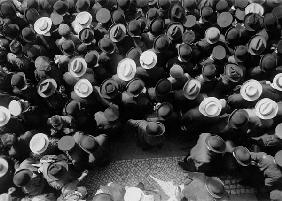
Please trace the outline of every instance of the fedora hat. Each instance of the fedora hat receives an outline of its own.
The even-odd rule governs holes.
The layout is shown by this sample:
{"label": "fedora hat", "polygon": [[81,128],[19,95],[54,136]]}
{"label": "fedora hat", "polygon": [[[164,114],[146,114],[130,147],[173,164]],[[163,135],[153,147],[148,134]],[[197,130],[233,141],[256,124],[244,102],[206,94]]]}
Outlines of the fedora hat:
{"label": "fedora hat", "polygon": [[202,73],[204,80],[209,81],[213,80],[216,77],[217,69],[215,65],[211,63],[212,64],[207,64],[202,67]]}
{"label": "fedora hat", "polygon": [[175,79],[179,79],[184,77],[184,72],[183,68],[179,65],[178,64],[174,64],[170,69],[169,73],[171,77]]}
{"label": "fedora hat", "polygon": [[34,29],[36,33],[40,35],[44,35],[50,32],[52,25],[52,20],[50,18],[46,17],[42,17],[40,18],[36,21],[35,21],[34,25]]}
{"label": "fedora hat", "polygon": [[277,164],[281,169],[282,167],[282,150],[281,150],[277,152],[274,157],[276,165]]}
{"label": "fedora hat", "polygon": [[183,94],[187,99],[192,100],[196,99],[198,95],[199,94],[201,89],[201,85],[200,81],[199,81],[195,79],[191,79],[189,80],[184,84],[183,89]]}
{"label": "fedora hat", "polygon": [[231,13],[229,12],[222,12],[218,15],[217,20],[217,24],[218,24],[220,28],[225,28],[229,27],[232,23],[233,21],[233,17]]}
{"label": "fedora hat", "polygon": [[73,55],[75,52],[75,45],[73,41],[71,40],[67,40],[63,41],[61,45],[61,49],[63,53],[64,54],[68,56]]}
{"label": "fedora hat", "polygon": [[169,46],[170,48],[171,41],[167,35],[163,34],[161,35],[160,35],[156,38],[155,39],[153,44],[153,48],[156,53],[162,53],[168,50]]}
{"label": "fedora hat", "polygon": [[275,135],[280,139],[282,139],[282,123],[278,124],[275,128]]}
{"label": "fedora hat", "polygon": [[160,97],[168,95],[171,91],[172,89],[172,85],[170,81],[168,79],[164,78],[164,79],[159,80],[156,85],[155,88],[156,97],[157,96],[162,96]]}
{"label": "fedora hat", "polygon": [[33,175],[33,172],[31,170],[27,169],[22,169],[20,170],[15,172],[14,176],[13,177],[13,183],[18,187],[23,187],[28,184],[31,180]]}
{"label": "fedora hat", "polygon": [[23,90],[27,89],[28,85],[27,86],[27,81],[24,73],[22,72],[18,72],[14,74],[13,74],[11,78],[11,86],[16,89],[19,90]]}
{"label": "fedora hat", "polygon": [[199,23],[202,23],[213,22],[215,17],[216,20],[216,15],[214,14],[216,14],[213,9],[213,8],[209,6],[205,6],[201,8],[200,13],[201,18],[199,19]]}
{"label": "fedora hat", "polygon": [[264,10],[263,6],[257,3],[252,3],[248,5],[245,9],[245,15],[249,15],[247,14],[252,13],[259,14],[261,16],[265,15],[264,14]]}
{"label": "fedora hat", "polygon": [[264,26],[268,31],[275,30],[277,26],[277,20],[275,16],[271,13],[267,13],[264,15],[263,22]]}
{"label": "fedora hat", "polygon": [[57,12],[53,12],[52,14],[51,12],[50,18],[52,21],[53,25],[57,26],[63,23],[64,19],[63,15],[58,14]]}
{"label": "fedora hat", "polygon": [[99,23],[104,24],[108,23],[111,19],[111,15],[110,11],[106,8],[101,8],[97,11],[96,15],[96,19]]}
{"label": "fedora hat", "polygon": [[149,29],[150,33],[154,35],[155,36],[157,36],[161,34],[162,33],[163,33],[165,27],[165,23],[163,19],[159,18],[157,18],[153,20],[149,25]]}
{"label": "fedora hat", "polygon": [[280,91],[282,91],[282,73],[279,73],[276,75],[275,76],[272,83],[272,87],[277,90]]}
{"label": "fedora hat", "polygon": [[132,47],[126,54],[126,57],[129,58],[133,59],[137,65],[137,66],[141,66],[140,61],[140,57],[142,53],[142,50],[140,48],[136,47]]}
{"label": "fedora hat", "polygon": [[219,13],[225,12],[230,10],[230,6],[228,2],[226,1],[228,0],[219,0],[216,4],[216,11]]}
{"label": "fedora hat", "polygon": [[145,84],[141,79],[137,78],[136,78],[132,80],[127,84],[126,89],[126,91],[131,95],[135,97],[136,97],[142,93],[146,93],[146,89]]}
{"label": "fedora hat", "polygon": [[270,71],[277,67],[277,56],[273,54],[269,53],[264,55],[263,55],[260,60],[260,64],[261,70],[265,72]]}
{"label": "fedora hat", "polygon": [[183,20],[183,22],[182,22],[184,27],[187,28],[193,28],[197,23],[197,19],[195,15],[189,14],[191,15],[186,15]]}
{"label": "fedora hat", "polygon": [[54,11],[60,15],[64,15],[68,12],[69,6],[67,1],[60,0],[56,2],[55,3],[53,6],[53,11]]}
{"label": "fedora hat", "polygon": [[225,47],[221,45],[216,45],[215,47],[214,45],[211,56],[214,60],[220,61],[226,58],[226,54],[227,55]]}
{"label": "fedora hat", "polygon": [[49,180],[54,181],[55,181],[59,180],[65,176],[68,171],[68,163],[64,161],[57,161],[59,162],[54,162],[49,165],[46,169],[46,174],[45,174],[48,178]]}
{"label": "fedora hat", "polygon": [[142,68],[147,69],[151,69],[155,67],[157,63],[157,57],[156,53],[151,50],[147,50],[143,52],[142,53],[140,56],[140,63]]}
{"label": "fedora hat", "polygon": [[234,5],[236,8],[245,9],[245,6],[246,8],[249,3],[249,1],[243,0],[234,0]]}
{"label": "fedora hat", "polygon": [[207,137],[205,141],[206,147],[207,145],[208,150],[212,151],[216,153],[224,153],[226,149],[226,145],[224,140],[219,136],[217,135],[211,135]]}
{"label": "fedora hat", "polygon": [[95,40],[94,33],[94,31],[92,29],[88,28],[83,28],[83,29],[79,31],[79,40],[83,43],[89,44],[90,43]]}
{"label": "fedora hat", "polygon": [[11,40],[15,39],[19,36],[20,30],[19,26],[17,24],[13,24],[8,22],[6,24],[5,22],[2,26],[2,33],[7,39]]}
{"label": "fedora hat", "polygon": [[134,60],[127,58],[126,58],[122,60],[118,63],[117,70],[117,75],[120,79],[124,81],[128,81],[132,80],[135,76],[137,70],[136,66],[136,62],[135,64]]}
{"label": "fedora hat", "polygon": [[93,91],[93,87],[91,83],[86,79],[81,79],[75,84],[74,89],[74,91],[79,97],[84,98],[88,97]]}
{"label": "fedora hat", "polygon": [[196,0],[181,0],[183,8],[188,11],[196,7]]}
{"label": "fedora hat", "polygon": [[89,9],[90,5],[90,0],[77,0],[75,6],[76,10],[79,12],[85,11]]}
{"label": "fedora hat", "polygon": [[125,16],[125,14],[123,10],[121,9],[117,9],[112,12],[112,17],[111,15],[112,19],[112,22],[115,24],[120,24],[118,23],[124,24],[126,23]]}
{"label": "fedora hat", "polygon": [[29,144],[30,150],[35,154],[41,154],[47,150],[49,144],[49,140],[47,135],[42,133],[38,133],[34,135],[31,140]]}
{"label": "fedora hat", "polygon": [[13,116],[18,116],[27,110],[29,106],[29,103],[27,101],[21,100],[12,100],[9,104],[8,108],[10,112]]}
{"label": "fedora hat", "polygon": [[40,15],[36,8],[27,8],[24,12],[24,17],[26,21],[30,24],[34,24],[40,17]]}
{"label": "fedora hat", "polygon": [[229,115],[228,119],[228,123],[229,127],[233,129],[237,129],[241,128],[246,125],[249,121],[249,116],[247,112],[243,109],[237,109],[239,110],[235,110]]}
{"label": "fedora hat", "polygon": [[241,45],[239,45],[235,50],[234,56],[237,63],[238,62],[244,62],[248,60],[249,58],[249,54],[247,46]]}
{"label": "fedora hat", "polygon": [[170,18],[172,21],[181,22],[182,22],[183,19],[185,15],[185,10],[182,6],[180,2],[178,3],[171,4],[173,5],[171,6],[169,14],[170,14]]}
{"label": "fedora hat", "polygon": [[173,110],[173,105],[168,102],[162,102],[161,104],[157,105],[156,110],[157,115],[160,117],[164,118],[168,117],[172,114]]}
{"label": "fedora hat", "polygon": [[238,28],[234,27],[230,27],[226,32],[225,35],[225,39],[227,43],[231,45],[238,44],[238,40],[240,39],[240,30]]}
{"label": "fedora hat", "polygon": [[0,178],[4,176],[5,176],[9,169],[9,165],[7,160],[2,157],[0,157]]}
{"label": "fedora hat", "polygon": [[245,147],[241,146],[236,146],[238,147],[235,147],[232,153],[234,158],[235,158],[239,165],[240,164],[242,166],[247,166],[251,164],[251,155],[249,150]]}
{"label": "fedora hat", "polygon": [[213,44],[218,42],[220,38],[220,30],[218,28],[214,27],[212,27],[208,28],[205,32],[205,38],[208,43]]}
{"label": "fedora hat", "polygon": [[252,79],[247,81],[241,86],[240,93],[243,98],[244,99],[248,101],[254,101],[258,99],[261,96],[262,92],[262,85],[256,80]]}
{"label": "fedora hat", "polygon": [[108,38],[103,38],[99,40],[98,45],[100,49],[104,52],[108,54],[111,54],[115,52],[115,46],[112,40]]}
{"label": "fedora hat", "polygon": [[68,66],[68,70],[73,77],[78,77],[78,78],[83,76],[86,73],[87,69],[87,64],[84,58],[80,57],[74,57],[74,58],[70,60]]}
{"label": "fedora hat", "polygon": [[278,111],[278,104],[274,101],[268,98],[264,98],[257,102],[257,104],[255,106],[255,112],[258,117],[262,119],[272,119],[277,115]]}
{"label": "fedora hat", "polygon": [[184,27],[183,27],[182,23],[176,22],[175,23],[171,23],[168,27],[166,33],[166,34],[170,40],[173,40],[171,41],[181,39],[184,31]]}
{"label": "fedora hat", "polygon": [[29,43],[33,42],[36,38],[36,35],[32,29],[33,28],[27,27],[26,27],[22,29],[22,34],[21,32],[22,37],[25,42]]}
{"label": "fedora hat", "polygon": [[140,39],[142,31],[140,21],[136,20],[132,20],[128,23],[127,27],[127,31],[129,35],[130,36],[134,38],[139,37]]}
{"label": "fedora hat", "polygon": [[151,8],[147,11],[146,16],[146,17],[149,22],[159,17],[158,9],[153,7],[154,8]]}
{"label": "fedora hat", "polygon": [[221,199],[226,193],[223,181],[220,179],[216,177],[206,177],[205,183],[205,187],[208,193],[215,199]]}
{"label": "fedora hat", "polygon": [[196,38],[196,35],[194,31],[192,30],[187,30],[183,33],[182,38],[183,43],[190,45],[193,44]]}
{"label": "fedora hat", "polygon": [[109,35],[110,39],[114,42],[119,42],[125,38],[126,36],[126,29],[125,25],[121,24],[115,24],[111,26],[109,31]]}
{"label": "fedora hat", "polygon": [[192,57],[192,51],[193,51],[190,45],[189,45],[185,43],[181,44],[177,47],[178,54],[178,57],[180,60],[184,62],[188,62]]}
{"label": "fedora hat", "polygon": [[245,15],[244,21],[244,25],[247,30],[252,32],[256,32],[260,30],[262,28],[263,22],[263,17],[258,14],[254,13],[250,13],[247,15]]}
{"label": "fedora hat", "polygon": [[234,17],[235,17],[238,22],[243,22],[245,18],[245,11],[240,9],[241,8],[237,8],[235,11]]}
{"label": "fedora hat", "polygon": [[76,17],[75,20],[75,22],[79,24],[81,26],[85,28],[85,27],[89,27],[91,25],[92,21],[92,15],[88,12],[86,11],[82,11],[84,12],[79,12]]}
{"label": "fedora hat", "polygon": [[200,103],[199,108],[200,113],[204,115],[205,116],[210,117],[214,117],[219,116],[222,109],[222,104],[220,100],[214,97],[206,97],[208,98],[204,98],[204,100]]}
{"label": "fedora hat", "polygon": [[110,99],[114,99],[119,93],[119,88],[118,83],[114,80],[110,78],[111,79],[108,79],[104,80],[100,87],[100,93],[103,98]]}
{"label": "fedora hat", "polygon": [[38,87],[37,91],[40,96],[44,98],[50,97],[50,96],[54,94],[57,88],[57,84],[55,80],[51,78],[47,78],[49,79],[45,79],[41,81],[38,85]]}
{"label": "fedora hat", "polygon": [[258,55],[262,54],[265,50],[267,45],[267,41],[266,40],[263,36],[259,35],[254,36],[249,42],[248,45],[248,52],[252,55]]}
{"label": "fedora hat", "polygon": [[87,52],[84,57],[85,60],[88,66],[93,67],[97,67],[99,66],[98,62],[100,54],[99,56],[99,54],[96,50],[92,50],[88,52]]}

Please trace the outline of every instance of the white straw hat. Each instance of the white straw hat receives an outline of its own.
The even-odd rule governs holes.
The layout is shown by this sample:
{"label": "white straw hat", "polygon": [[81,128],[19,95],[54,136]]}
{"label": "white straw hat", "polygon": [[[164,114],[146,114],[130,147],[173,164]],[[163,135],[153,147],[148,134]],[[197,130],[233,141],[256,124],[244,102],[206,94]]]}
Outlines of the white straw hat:
{"label": "white straw hat", "polygon": [[68,65],[68,69],[70,73],[73,77],[81,77],[86,73],[87,69],[87,64],[84,58],[80,57],[76,57],[72,59],[71,59]]}
{"label": "white straw hat", "polygon": [[255,111],[257,116],[262,119],[272,119],[277,115],[278,111],[278,104],[274,101],[268,98],[264,98],[257,102],[257,103],[255,107]]}
{"label": "white straw hat", "polygon": [[50,32],[52,25],[52,20],[50,18],[46,17],[42,17],[38,19],[34,24],[34,28],[35,32],[41,35],[44,35]]}
{"label": "white straw hat", "polygon": [[30,150],[35,154],[40,154],[47,150],[49,144],[49,140],[47,135],[42,133],[37,133],[37,134],[33,136],[30,142]]}
{"label": "white straw hat", "polygon": [[200,103],[199,108],[200,113],[204,115],[205,116],[212,117],[219,116],[220,113],[222,108],[222,105],[220,100],[214,97],[207,97]]}
{"label": "white straw hat", "polygon": [[0,106],[0,127],[6,125],[9,121],[11,116],[10,112],[6,107]]}
{"label": "white straw hat", "polygon": [[141,201],[143,196],[143,193],[141,189],[136,187],[131,187],[127,188],[125,193],[124,196],[124,201]]}
{"label": "white straw hat", "polygon": [[76,22],[80,25],[84,27],[88,27],[92,22],[92,16],[89,12],[85,11],[78,13],[75,19],[75,23]]}
{"label": "white straw hat", "polygon": [[135,77],[136,71],[136,64],[134,60],[129,58],[124,58],[126,59],[121,60],[118,65],[117,68],[117,75],[121,80],[125,81],[129,81]]}
{"label": "white straw hat", "polygon": [[157,55],[151,50],[146,50],[148,51],[144,51],[140,56],[140,61],[141,67],[143,67],[145,69],[151,69],[155,67],[157,63]]}
{"label": "white straw hat", "polygon": [[262,92],[262,85],[256,80],[255,80],[252,79],[247,81],[241,86],[240,93],[245,100],[250,101],[254,101],[258,99],[261,96]]}
{"label": "white straw hat", "polygon": [[27,108],[23,108],[23,106],[21,102],[21,101],[16,100],[12,100],[9,104],[8,108],[10,112],[13,116],[20,116],[18,115],[22,114],[23,110]]}
{"label": "white straw hat", "polygon": [[4,176],[5,176],[8,171],[9,166],[7,160],[3,159],[5,158],[0,157],[0,178]]}
{"label": "white straw hat", "polygon": [[192,100],[196,99],[198,95],[199,94],[201,89],[201,85],[200,81],[199,81],[196,79],[191,79],[187,81],[183,87],[183,94],[187,99]]}
{"label": "white straw hat", "polygon": [[274,78],[272,83],[272,87],[277,90],[282,91],[282,73],[278,73]]}
{"label": "white straw hat", "polygon": [[263,6],[257,3],[252,3],[248,5],[245,9],[245,15],[247,15],[251,13],[260,14],[258,15],[263,16],[264,12],[264,10]]}
{"label": "white straw hat", "polygon": [[89,96],[93,91],[93,87],[91,83],[86,79],[81,79],[75,84],[74,88],[74,92],[80,97],[84,98]]}

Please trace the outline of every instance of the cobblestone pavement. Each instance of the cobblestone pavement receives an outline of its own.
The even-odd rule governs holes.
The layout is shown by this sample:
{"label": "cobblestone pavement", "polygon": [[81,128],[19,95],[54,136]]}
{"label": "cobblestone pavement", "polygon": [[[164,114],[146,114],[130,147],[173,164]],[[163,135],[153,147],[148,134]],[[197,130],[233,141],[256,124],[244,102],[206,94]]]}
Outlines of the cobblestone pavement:
{"label": "cobblestone pavement", "polygon": [[[90,172],[90,174],[84,182],[89,190],[89,196],[93,195],[99,187],[101,185],[105,185],[109,182],[113,181],[122,184],[130,186],[136,185],[140,182],[144,183],[146,187],[151,188],[159,189],[159,187],[154,180],[150,178],[152,176],[163,181],[167,185],[170,183],[180,184],[183,182],[186,173],[177,165],[177,161],[181,160],[184,157],[162,157],[160,158],[136,159],[115,161],[105,168],[98,169],[94,171]],[[234,178],[227,176],[221,178],[225,183],[227,192],[232,196],[230,197],[235,197],[233,200],[256,200],[254,194],[254,189],[245,186],[239,185],[239,179]],[[236,196],[237,195],[242,195],[245,194],[252,197],[247,199],[236,199]],[[163,195],[164,200],[167,200],[168,196],[167,195]]]}

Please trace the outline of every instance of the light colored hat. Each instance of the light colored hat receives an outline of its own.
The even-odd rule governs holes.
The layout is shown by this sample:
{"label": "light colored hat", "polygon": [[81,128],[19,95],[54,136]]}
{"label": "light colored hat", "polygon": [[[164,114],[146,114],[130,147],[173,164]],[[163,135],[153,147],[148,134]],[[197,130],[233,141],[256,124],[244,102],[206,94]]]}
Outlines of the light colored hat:
{"label": "light colored hat", "polygon": [[258,99],[261,96],[262,92],[262,85],[256,80],[252,79],[247,81],[242,85],[242,86],[240,90],[240,94],[242,95],[243,99],[247,100],[248,101],[254,101]]}
{"label": "light colored hat", "polygon": [[121,24],[115,24],[111,26],[109,31],[109,35],[110,39],[114,42],[118,42],[122,40],[126,35],[126,29],[125,25]]}
{"label": "light colored hat", "polygon": [[0,178],[4,176],[5,176],[5,175],[8,171],[9,166],[7,160],[3,159],[5,158],[0,157]]}
{"label": "light colored hat", "polygon": [[76,22],[80,25],[84,27],[88,27],[92,22],[92,16],[89,12],[85,11],[78,13],[75,19],[75,23]]}
{"label": "light colored hat", "polygon": [[93,87],[91,83],[86,79],[81,79],[75,84],[74,88],[74,92],[80,97],[84,98],[89,96],[93,91]]}
{"label": "light colored hat", "polygon": [[280,139],[282,139],[282,123],[281,123],[277,125],[275,129],[275,135]]}
{"label": "light colored hat", "polygon": [[46,33],[50,32],[52,25],[52,20],[50,18],[46,17],[42,17],[38,19],[34,24],[34,29],[38,34],[43,35],[48,34]]}
{"label": "light colored hat", "polygon": [[218,28],[214,27],[212,27],[208,28],[205,32],[205,37],[208,43],[213,44],[219,41],[220,37],[220,30]]}
{"label": "light colored hat", "polygon": [[144,193],[143,193],[141,189],[136,187],[131,187],[127,188],[125,193],[124,196],[124,201],[141,201]]}
{"label": "light colored hat", "polygon": [[40,96],[44,98],[46,98],[54,94],[57,88],[57,84],[55,80],[50,78],[44,80],[39,83],[37,91]]}
{"label": "light colored hat", "polygon": [[222,105],[220,100],[214,97],[210,97],[206,98],[200,103],[199,108],[200,113],[204,115],[205,116],[212,117],[219,116],[220,113],[222,108]]}
{"label": "light colored hat", "polygon": [[47,135],[42,133],[37,133],[37,134],[33,136],[30,142],[29,147],[30,145],[30,150],[35,154],[40,154],[47,150],[49,144],[49,140]]}
{"label": "light colored hat", "polygon": [[22,100],[12,100],[9,104],[8,108],[10,112],[13,116],[18,116],[28,109],[29,105],[30,104],[26,101]]}
{"label": "light colored hat", "polygon": [[76,57],[71,60],[70,61],[68,65],[68,70],[73,77],[80,77],[84,75],[86,73],[87,69],[87,64],[84,58],[80,57]]}
{"label": "light colored hat", "polygon": [[151,69],[155,67],[157,63],[157,55],[151,50],[146,50],[148,51],[144,51],[141,55],[140,57],[140,61],[141,67],[143,67],[145,69]]}
{"label": "light colored hat", "polygon": [[262,119],[272,119],[277,115],[278,111],[278,104],[274,101],[268,98],[264,98],[257,102],[257,103],[255,107],[255,111],[257,116]]}
{"label": "light colored hat", "polygon": [[200,81],[199,81],[195,79],[191,79],[187,81],[183,87],[183,94],[186,98],[190,100],[194,100],[198,95],[199,94],[201,89],[201,85]]}
{"label": "light colored hat", "polygon": [[248,5],[245,9],[245,15],[250,14],[248,13],[252,13],[259,14],[261,16],[263,16],[264,12],[264,10],[263,6],[257,3],[252,3]]}
{"label": "light colored hat", "polygon": [[0,127],[6,125],[9,121],[11,116],[10,112],[6,107],[0,106]]}
{"label": "light colored hat", "polygon": [[272,83],[272,87],[275,89],[280,90],[278,91],[282,91],[282,73],[278,73],[274,78]]}
{"label": "light colored hat", "polygon": [[135,61],[129,58],[124,58],[126,59],[121,60],[118,65],[117,68],[117,75],[120,79],[124,81],[128,81],[134,78],[134,77],[136,73],[136,65]]}

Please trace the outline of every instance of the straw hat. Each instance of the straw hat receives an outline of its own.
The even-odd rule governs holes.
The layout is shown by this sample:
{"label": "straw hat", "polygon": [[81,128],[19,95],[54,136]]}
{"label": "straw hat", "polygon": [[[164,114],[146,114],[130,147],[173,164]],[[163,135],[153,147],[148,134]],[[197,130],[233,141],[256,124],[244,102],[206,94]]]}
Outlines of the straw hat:
{"label": "straw hat", "polygon": [[84,11],[79,13],[78,14],[75,19],[75,23],[76,22],[80,25],[84,27],[88,27],[92,22],[92,15],[88,12]]}
{"label": "straw hat", "polygon": [[252,13],[259,14],[261,16],[263,16],[264,12],[264,10],[263,6],[257,3],[252,3],[248,5],[245,9],[245,15],[250,14],[248,13]]}
{"label": "straw hat", "polygon": [[50,32],[52,25],[52,20],[50,18],[46,17],[43,17],[39,18],[36,22],[35,20],[34,27],[35,32],[41,35],[44,35],[48,33],[49,32]]}
{"label": "straw hat", "polygon": [[220,100],[214,97],[210,97],[206,98],[200,103],[199,108],[200,113],[204,115],[205,116],[212,117],[219,116],[220,113],[222,108],[222,105]]}
{"label": "straw hat", "polygon": [[124,201],[141,201],[144,195],[144,194],[140,188],[134,187],[131,187],[127,188],[125,193],[124,196]]}
{"label": "straw hat", "polygon": [[73,77],[81,77],[86,73],[87,69],[87,64],[84,58],[80,57],[76,57],[71,60],[70,61],[68,65],[68,70]]}
{"label": "straw hat", "polygon": [[4,126],[5,125],[9,122],[11,116],[10,111],[6,108],[2,106],[0,106],[0,127]]}
{"label": "straw hat", "polygon": [[191,79],[187,81],[183,87],[183,94],[186,98],[190,100],[194,100],[198,95],[199,94],[201,89],[201,85],[200,81],[199,81],[195,79]]}
{"label": "straw hat", "polygon": [[128,81],[134,78],[134,77],[136,73],[136,64],[133,59],[128,58],[124,58],[126,59],[121,60],[118,65],[117,68],[117,75],[120,79],[124,81]]}
{"label": "straw hat", "polygon": [[0,178],[4,176],[5,176],[5,175],[8,171],[9,166],[7,160],[3,159],[5,158],[0,157]]}
{"label": "straw hat", "polygon": [[282,123],[281,123],[277,125],[275,129],[275,135],[280,139],[282,139]]}
{"label": "straw hat", "polygon": [[140,57],[140,61],[141,67],[143,67],[145,69],[151,69],[155,67],[157,63],[157,55],[151,50],[146,50],[148,51],[144,51],[141,55]]}
{"label": "straw hat", "polygon": [[255,107],[255,111],[257,116],[262,119],[272,119],[277,115],[278,111],[278,104],[274,101],[268,98],[264,98],[257,102],[257,103]]}
{"label": "straw hat", "polygon": [[81,79],[75,84],[74,89],[74,91],[79,97],[84,98],[88,97],[93,91],[93,87],[91,83],[86,79]]}
{"label": "straw hat", "polygon": [[272,84],[272,87],[277,90],[282,91],[282,73],[280,73],[278,74],[274,77]]}
{"label": "straw hat", "polygon": [[30,104],[26,101],[22,100],[12,100],[9,104],[8,108],[10,112],[13,116],[18,116],[28,109],[29,105]]}
{"label": "straw hat", "polygon": [[109,31],[109,35],[110,39],[114,42],[118,42],[125,38],[126,36],[126,29],[125,25],[121,24],[115,24],[111,26]]}
{"label": "straw hat", "polygon": [[256,80],[252,79],[247,81],[242,85],[242,86],[240,90],[240,94],[242,95],[243,99],[247,100],[248,101],[254,101],[258,99],[261,96],[262,92],[262,85]]}
{"label": "straw hat", "polygon": [[50,96],[54,94],[57,88],[57,84],[55,80],[50,78],[49,78],[47,79],[46,79],[40,82],[38,86],[38,90],[37,91],[40,96],[44,98],[50,97]]}
{"label": "straw hat", "polygon": [[29,146],[31,151],[35,154],[40,154],[47,150],[49,144],[49,140],[47,135],[42,133],[37,133],[37,134],[33,136],[30,142]]}

